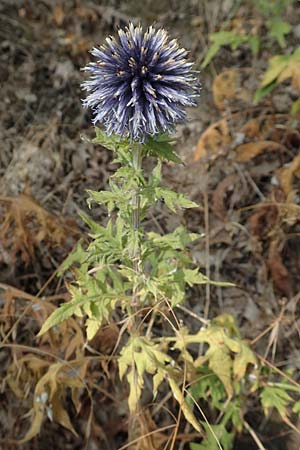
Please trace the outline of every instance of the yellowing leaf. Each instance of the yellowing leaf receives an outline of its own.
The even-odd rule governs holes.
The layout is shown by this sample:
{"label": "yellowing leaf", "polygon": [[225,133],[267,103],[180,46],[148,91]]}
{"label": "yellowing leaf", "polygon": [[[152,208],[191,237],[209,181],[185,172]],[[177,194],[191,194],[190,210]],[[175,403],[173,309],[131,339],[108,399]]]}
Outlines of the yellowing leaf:
{"label": "yellowing leaf", "polygon": [[251,364],[255,365],[257,361],[256,360],[255,356],[251,349],[245,344],[242,342],[240,342],[240,350],[236,355],[234,359],[233,365],[233,369],[234,375],[235,376],[237,380],[239,380],[243,378],[246,372],[246,370],[249,364]]}
{"label": "yellowing leaf", "polygon": [[101,325],[101,321],[91,318],[89,319],[87,319],[85,323],[86,327],[86,331],[87,337],[88,340],[92,340],[98,331]]}
{"label": "yellowing leaf", "polygon": [[290,77],[295,78],[295,83],[298,85],[297,79],[299,79],[300,73],[300,50],[296,49],[294,53],[290,55],[278,55],[271,58],[269,63],[269,67],[265,74],[261,84],[262,87],[265,87],[274,81],[281,82]]}
{"label": "yellowing leaf", "polygon": [[232,378],[231,373],[232,365],[232,361],[230,357],[228,349],[224,346],[216,347],[212,345],[206,354],[209,360],[209,367],[219,378],[222,382],[224,386],[229,397],[233,396]]}
{"label": "yellowing leaf", "polygon": [[192,411],[188,405],[183,395],[182,391],[179,387],[177,383],[173,378],[169,377],[168,376],[168,381],[174,396],[174,397],[178,402],[186,419],[197,431],[201,432],[201,428],[200,425]]}
{"label": "yellowing leaf", "polygon": [[127,380],[130,386],[129,403],[129,408],[131,412],[135,412],[144,384],[144,375],[146,372],[155,376],[154,389],[154,394],[155,394],[160,383],[164,380],[168,373],[166,366],[167,363],[171,362],[171,358],[160,350],[158,346],[154,344],[146,338],[133,336],[129,341],[126,346],[123,347],[118,361],[119,367],[119,374],[121,381],[127,371]]}
{"label": "yellowing leaf", "polygon": [[178,348],[183,352],[187,352],[186,347],[190,344],[201,343],[206,342],[209,346],[205,354],[194,361],[194,367],[200,367],[207,363],[209,367],[222,382],[229,398],[233,395],[233,384],[234,378],[239,379],[243,377],[249,364],[255,364],[256,360],[253,353],[246,343],[241,340],[234,318],[226,313],[214,319],[210,325],[206,329],[202,328],[196,335],[190,335],[186,333],[181,333],[180,339],[177,339],[174,348]]}

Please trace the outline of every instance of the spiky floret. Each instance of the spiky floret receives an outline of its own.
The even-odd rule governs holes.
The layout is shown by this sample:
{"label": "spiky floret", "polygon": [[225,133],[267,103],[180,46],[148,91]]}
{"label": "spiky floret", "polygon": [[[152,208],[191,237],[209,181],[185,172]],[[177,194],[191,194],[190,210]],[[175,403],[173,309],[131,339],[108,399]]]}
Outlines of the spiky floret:
{"label": "spiky floret", "polygon": [[195,99],[199,94],[200,86],[196,77],[196,73],[192,68],[193,64],[187,60],[187,51],[179,46],[175,39],[169,40],[167,32],[163,29],[155,30],[151,25],[144,33],[140,26],[135,27],[132,23],[125,30],[119,29],[117,38],[107,36],[105,44],[98,48],[92,48],[91,53],[98,61],[89,63],[83,70],[90,72],[90,78],[81,84],[83,89],[89,92],[83,103],[84,107],[91,107],[94,115],[93,124],[103,123],[108,134],[115,134],[129,137],[131,141],[144,142],[148,135],[155,135],[162,132],[173,132],[176,123],[185,121],[186,117],[185,107],[196,105]]}

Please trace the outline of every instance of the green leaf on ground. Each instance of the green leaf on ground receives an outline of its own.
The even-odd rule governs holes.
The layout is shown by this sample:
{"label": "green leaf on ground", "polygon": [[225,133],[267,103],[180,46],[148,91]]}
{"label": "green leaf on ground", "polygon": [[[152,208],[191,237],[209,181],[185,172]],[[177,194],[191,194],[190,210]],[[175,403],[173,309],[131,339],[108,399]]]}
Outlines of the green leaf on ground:
{"label": "green leaf on ground", "polygon": [[232,450],[234,442],[234,436],[235,436],[234,432],[228,432],[223,424],[213,425],[209,425],[205,422],[201,422],[206,432],[207,437],[200,443],[190,443],[190,450],[220,450],[221,447],[224,450]]}
{"label": "green leaf on ground", "polygon": [[288,410],[287,410],[289,403],[293,400],[291,396],[282,388],[275,386],[265,386],[261,392],[260,397],[263,408],[266,416],[271,408],[275,408],[278,412],[284,419],[288,417]]}

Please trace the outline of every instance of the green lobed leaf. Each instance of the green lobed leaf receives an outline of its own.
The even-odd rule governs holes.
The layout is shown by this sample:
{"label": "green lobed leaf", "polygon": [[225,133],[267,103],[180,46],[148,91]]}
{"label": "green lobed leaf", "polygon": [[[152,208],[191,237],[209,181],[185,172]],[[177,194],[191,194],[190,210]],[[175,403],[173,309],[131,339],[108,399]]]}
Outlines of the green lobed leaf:
{"label": "green lobed leaf", "polygon": [[220,412],[224,406],[224,402],[226,398],[226,392],[223,384],[217,375],[205,365],[203,365],[197,370],[196,377],[196,381],[189,390],[190,396],[187,397],[187,401],[192,408],[194,401],[203,400],[209,403],[212,407],[218,409]]}
{"label": "green lobed leaf", "polygon": [[87,339],[88,341],[92,340],[98,331],[101,326],[102,322],[103,321],[92,318],[88,318],[85,323],[86,329]]}
{"label": "green lobed leaf", "polygon": [[[221,48],[223,46],[230,46],[232,50],[234,50],[243,43],[247,43],[250,39],[250,43],[252,38],[247,36],[238,34],[234,31],[222,31],[213,33],[209,36],[212,43],[210,47],[202,64],[202,68],[205,68],[211,61]],[[253,47],[253,41],[252,44]]]}
{"label": "green lobed leaf", "polygon": [[277,386],[265,386],[262,390],[260,396],[261,402],[266,416],[271,408],[275,408],[278,412],[284,419],[288,417],[288,409],[289,404],[292,400],[292,397],[287,393],[285,389]]}
{"label": "green lobed leaf", "polygon": [[204,428],[207,436],[201,443],[190,443],[190,450],[220,450],[220,445],[223,450],[231,450],[233,449],[235,433],[233,432],[228,432],[223,424],[209,425],[205,422],[201,422]]}
{"label": "green lobed leaf", "polygon": [[171,248],[175,250],[176,249],[180,249],[182,250],[188,245],[192,242],[201,237],[204,236],[199,234],[193,233],[189,233],[185,227],[181,226],[176,228],[173,232],[163,235],[163,236],[155,232],[151,232],[147,233],[148,238],[151,242],[151,245],[157,246],[161,249]]}
{"label": "green lobed leaf", "polygon": [[210,282],[210,280],[204,275],[196,268],[197,269],[183,269],[184,277],[186,283],[191,287],[196,284],[206,284]]}
{"label": "green lobed leaf", "polygon": [[148,138],[144,145],[146,151],[148,155],[162,159],[180,164],[182,163],[182,161],[175,151],[172,144],[173,142],[168,133],[164,133],[157,136]]}
{"label": "green lobed leaf", "polygon": [[129,147],[129,143],[130,144],[128,139],[120,138],[120,136],[114,135],[109,136],[103,131],[99,128],[95,127],[96,136],[92,141],[93,144],[97,144],[101,145],[109,150],[116,151],[123,147],[124,148]]}
{"label": "green lobed leaf", "polygon": [[174,212],[176,212],[177,208],[194,208],[199,206],[194,202],[185,197],[183,194],[174,192],[171,190],[166,188],[158,187],[155,189],[155,193],[158,198],[163,199],[168,208]]}
{"label": "green lobed leaf", "polygon": [[285,37],[292,29],[291,25],[288,23],[284,21],[279,17],[274,17],[266,22],[269,32],[269,36],[277,41],[280,47],[282,48],[286,47],[286,44]]}
{"label": "green lobed leaf", "polygon": [[80,240],[77,245],[75,249],[70,253],[60,266],[58,271],[57,274],[58,276],[62,276],[64,272],[68,270],[74,263],[82,263],[86,260],[87,256],[87,254],[83,248],[81,244],[83,240]]}
{"label": "green lobed leaf", "polygon": [[86,300],[84,296],[78,296],[72,301],[70,301],[58,307],[47,319],[43,325],[37,336],[39,337],[46,332],[51,328],[59,324],[78,312],[83,305]]}

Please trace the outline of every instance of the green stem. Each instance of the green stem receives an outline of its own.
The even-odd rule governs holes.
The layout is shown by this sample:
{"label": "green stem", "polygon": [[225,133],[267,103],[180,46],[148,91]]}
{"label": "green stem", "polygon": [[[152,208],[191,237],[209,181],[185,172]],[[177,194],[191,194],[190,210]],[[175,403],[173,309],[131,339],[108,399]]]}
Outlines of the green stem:
{"label": "green stem", "polygon": [[[138,182],[137,186],[133,194],[132,201],[132,227],[135,234],[136,234],[135,239],[136,244],[135,244],[132,256],[133,260],[133,268],[136,274],[140,274],[140,244],[139,239],[140,217],[140,187]],[[132,166],[136,171],[138,177],[142,167],[143,148],[141,144],[136,144],[132,146]],[[138,306],[137,289],[138,291],[138,282],[136,282],[133,287],[132,301],[132,305],[135,311],[137,310]]]}
{"label": "green stem", "polygon": [[[132,290],[132,304],[129,308],[133,314],[131,321],[130,332],[132,336],[138,332],[137,319],[136,315],[139,306],[138,301],[138,291],[139,277],[141,270],[140,264],[141,260],[140,237],[140,182],[138,180],[136,186],[136,187],[133,193],[132,200],[132,227],[134,235],[134,239],[135,243],[133,249],[132,256],[133,264],[133,268],[136,275],[134,284]],[[142,168],[143,146],[135,143],[132,147],[132,167],[136,170],[137,181]],[[133,441],[138,437],[137,432],[137,415],[132,415],[129,422],[128,437],[129,442]]]}

